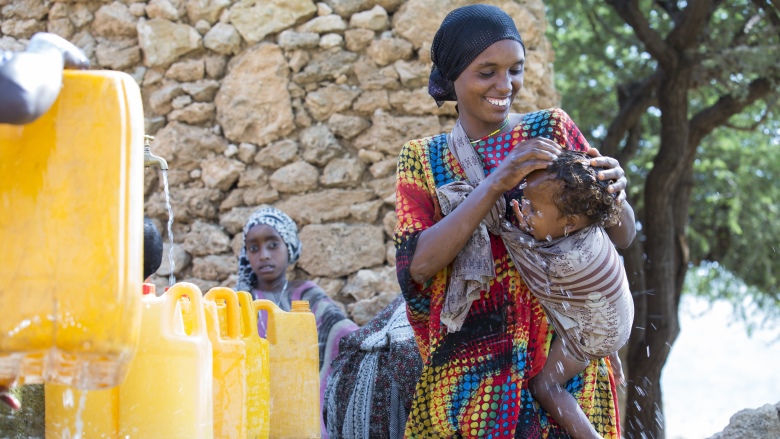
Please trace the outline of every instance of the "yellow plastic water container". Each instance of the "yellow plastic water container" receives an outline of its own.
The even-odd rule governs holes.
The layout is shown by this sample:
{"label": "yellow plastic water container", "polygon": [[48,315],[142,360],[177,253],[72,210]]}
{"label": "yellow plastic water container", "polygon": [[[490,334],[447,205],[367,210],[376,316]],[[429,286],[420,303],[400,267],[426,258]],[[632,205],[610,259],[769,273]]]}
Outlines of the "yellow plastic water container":
{"label": "yellow plastic water container", "polygon": [[[246,347],[240,333],[240,313],[237,293],[231,289],[219,287],[211,289],[205,296],[204,307],[209,338],[212,344],[213,360],[213,378],[212,382],[213,400],[214,438],[235,439],[247,437],[247,429],[246,388],[247,384],[246,365]],[[226,306],[225,319],[228,333],[223,334],[220,330],[220,323],[217,308],[217,301],[224,301]]]}
{"label": "yellow plastic water container", "polygon": [[254,300],[255,311],[264,310],[268,313],[267,337],[269,348],[271,384],[270,389],[271,394],[270,415],[271,419],[270,438],[281,438],[312,439],[321,437],[320,408],[319,357],[316,323],[314,315],[310,310],[308,301],[293,301],[291,311],[286,313],[269,300]]}
{"label": "yellow plastic water container", "polygon": [[[212,353],[207,331],[201,290],[193,284],[181,282],[171,287],[161,297],[155,297],[152,284],[143,298],[141,334],[137,353],[130,366],[126,380],[119,388],[119,400],[120,438],[171,439],[211,439],[213,435],[212,386]],[[186,296],[192,305],[192,326],[189,333],[185,331],[179,299]]]}
{"label": "yellow plastic water container", "polygon": [[103,390],[87,391],[56,383],[45,383],[45,439],[77,438],[89,438],[114,439],[118,438],[119,424],[119,387]]}
{"label": "yellow plastic water container", "polygon": [[268,341],[259,336],[257,328],[257,314],[254,310],[251,294],[245,291],[237,291],[241,312],[242,338],[246,346],[247,356],[246,364],[247,372],[247,392],[246,396],[247,418],[247,439],[269,439],[270,429],[270,365]]}
{"label": "yellow plastic water container", "polygon": [[143,148],[144,122],[140,91],[135,81],[125,73],[110,71],[66,71],[59,97],[48,112],[32,123],[20,126],[0,124],[0,211],[4,212],[0,217],[0,335],[0,385],[48,382],[65,384],[84,389],[100,389],[118,385],[124,377],[136,344],[140,319],[143,231]]}

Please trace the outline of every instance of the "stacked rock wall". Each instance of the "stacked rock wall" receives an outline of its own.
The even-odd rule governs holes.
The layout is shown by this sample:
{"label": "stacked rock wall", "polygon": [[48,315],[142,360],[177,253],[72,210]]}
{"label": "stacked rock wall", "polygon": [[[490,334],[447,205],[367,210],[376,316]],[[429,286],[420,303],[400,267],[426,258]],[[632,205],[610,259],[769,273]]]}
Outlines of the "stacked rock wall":
{"label": "stacked rock wall", "polygon": [[[216,285],[235,286],[236,261],[244,222],[257,207],[270,204],[288,213],[300,226],[304,254],[290,276],[315,280],[362,325],[398,294],[391,235],[394,224],[395,170],[397,155],[404,141],[450,130],[455,120],[454,104],[438,108],[427,93],[431,39],[448,10],[474,2],[463,0],[297,0],[206,0],[94,1],[0,0],[0,49],[21,50],[35,31],[58,33],[84,49],[96,68],[122,70],[133,76],[141,86],[147,133],[156,136],[151,149],[169,162],[168,180],[175,221],[173,226],[175,278],[194,283],[205,291]],[[558,100],[552,81],[552,52],[545,38],[545,12],[542,0],[488,0],[513,16],[527,48],[525,83],[514,106],[517,112],[555,106]],[[155,220],[167,243],[165,198],[159,170],[149,168],[145,180],[146,213]],[[166,259],[153,280],[160,289],[167,285],[170,269]]]}

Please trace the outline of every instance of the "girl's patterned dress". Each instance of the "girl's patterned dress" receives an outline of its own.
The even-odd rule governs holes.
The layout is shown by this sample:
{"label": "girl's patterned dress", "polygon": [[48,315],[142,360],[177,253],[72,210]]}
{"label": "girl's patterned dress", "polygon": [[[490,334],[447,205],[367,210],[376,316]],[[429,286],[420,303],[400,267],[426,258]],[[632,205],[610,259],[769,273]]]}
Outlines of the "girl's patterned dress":
{"label": "girl's patterned dress", "polygon": [[[465,180],[464,173],[449,151],[446,133],[436,136],[408,142],[403,147],[398,160],[396,209],[398,220],[394,235],[397,252],[397,273],[407,305],[407,313],[420,349],[424,365],[406,426],[405,436],[409,438],[565,438],[569,437],[533,400],[528,389],[528,379],[540,371],[546,360],[553,332],[539,303],[529,291],[509,257],[500,237],[490,234],[492,252],[495,262],[495,279],[473,304],[461,330],[450,334],[439,319],[451,267],[443,269],[422,286],[411,280],[409,269],[419,234],[443,218],[434,188],[454,181]],[[534,137],[548,137],[566,149],[588,150],[588,143],[566,113],[558,108],[528,113],[511,131],[491,137],[474,145],[482,159],[486,175],[493,171],[519,142]],[[607,361],[602,359],[590,363],[586,370],[567,384],[567,390],[575,397],[597,431],[607,439],[619,439],[619,432],[615,381]],[[505,193],[507,203],[522,196],[520,188]],[[517,225],[512,209],[507,205],[507,219]]]}

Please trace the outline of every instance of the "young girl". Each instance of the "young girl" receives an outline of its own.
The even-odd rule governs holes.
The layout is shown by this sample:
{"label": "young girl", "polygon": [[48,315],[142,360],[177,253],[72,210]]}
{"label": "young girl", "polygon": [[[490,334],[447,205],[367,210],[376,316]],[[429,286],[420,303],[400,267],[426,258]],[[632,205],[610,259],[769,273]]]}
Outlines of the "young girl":
{"label": "young girl", "polygon": [[[289,216],[277,209],[268,207],[255,211],[244,226],[243,233],[243,245],[238,260],[238,280],[236,291],[249,291],[255,299],[268,299],[285,311],[290,311],[292,301],[306,300],[315,316],[318,335],[321,391],[321,408],[325,388],[331,369],[331,362],[338,355],[339,343],[342,338],[358,328],[326,294],[321,288],[311,281],[287,281],[287,267],[295,263],[301,255],[301,245],[296,224]],[[262,310],[258,320],[258,331],[261,337],[266,337],[267,314]],[[323,424],[323,434],[327,433]]]}
{"label": "young girl", "polygon": [[569,380],[583,371],[590,360],[609,356],[617,379],[622,381],[622,372],[617,352],[628,340],[634,312],[632,298],[629,290],[623,265],[604,228],[618,223],[619,208],[607,188],[608,182],[600,181],[584,154],[565,150],[547,169],[533,172],[526,177],[522,210],[515,199],[511,202],[520,227],[531,235],[520,236],[521,247],[510,251],[526,283],[541,304],[557,335],[551,345],[547,360],[541,372],[530,380],[529,387],[533,396],[548,413],[575,438],[600,438],[575,400],[564,388]]}

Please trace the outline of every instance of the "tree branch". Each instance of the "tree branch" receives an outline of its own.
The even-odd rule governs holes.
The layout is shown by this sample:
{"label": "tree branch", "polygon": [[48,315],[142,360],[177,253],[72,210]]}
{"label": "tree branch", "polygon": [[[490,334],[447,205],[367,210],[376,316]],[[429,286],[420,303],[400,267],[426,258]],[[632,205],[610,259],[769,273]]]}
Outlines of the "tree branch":
{"label": "tree branch", "polygon": [[680,19],[681,13],[680,15],[680,10],[675,1],[667,0],[656,0],[655,3],[669,15],[672,19],[674,23],[678,23]]}
{"label": "tree branch", "polygon": [[666,43],[657,32],[650,28],[649,24],[639,9],[637,4],[637,0],[607,0],[607,3],[611,5],[622,19],[631,26],[639,40],[643,42],[648,52],[664,67],[671,68],[675,60]]}
{"label": "tree branch", "polygon": [[766,12],[770,22],[775,27],[780,27],[780,1],[776,0],[770,0],[771,4],[771,8],[766,1],[756,0],[752,0],[752,1],[758,9],[763,10]]}
{"label": "tree branch", "polygon": [[738,32],[736,32],[729,47],[734,47],[742,45],[746,41],[749,34],[750,29],[757,23],[761,20],[761,16],[759,12],[747,18],[744,23],[740,28]]}
{"label": "tree branch", "polygon": [[713,0],[691,0],[685,9],[681,19],[665,40],[678,50],[681,51],[695,44],[698,37],[707,23],[714,9]]}
{"label": "tree branch", "polygon": [[641,124],[637,123],[628,130],[628,136],[624,146],[615,158],[622,164],[627,164],[632,160],[638,151],[641,138],[642,129]]}
{"label": "tree branch", "polygon": [[[774,92],[772,81],[766,78],[758,78],[749,84],[747,96],[743,99],[739,99],[733,95],[722,96],[715,104],[699,112],[691,119],[688,143],[690,145],[699,145],[702,139],[716,128],[726,123],[730,117],[740,112],[745,108],[758,100],[763,98]],[[691,154],[695,155],[696,148],[690,148]]]}
{"label": "tree branch", "polygon": [[[594,33],[594,35],[598,36],[605,32],[613,36],[617,41],[622,43],[628,46],[633,44],[633,40],[630,40],[626,38],[621,34],[613,30],[613,26],[608,23],[598,14],[592,11],[590,11],[587,15],[589,22]],[[594,21],[598,23],[601,27],[597,27]]]}
{"label": "tree branch", "polygon": [[632,87],[628,87],[628,92],[624,98],[619,99],[619,104],[620,108],[609,127],[606,135],[601,145],[601,152],[605,155],[615,157],[618,152],[618,145],[628,131],[637,124],[640,118],[646,111],[656,100],[655,88],[656,89],[661,76],[658,72],[638,83],[634,83]]}

